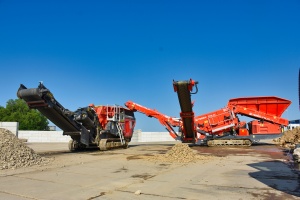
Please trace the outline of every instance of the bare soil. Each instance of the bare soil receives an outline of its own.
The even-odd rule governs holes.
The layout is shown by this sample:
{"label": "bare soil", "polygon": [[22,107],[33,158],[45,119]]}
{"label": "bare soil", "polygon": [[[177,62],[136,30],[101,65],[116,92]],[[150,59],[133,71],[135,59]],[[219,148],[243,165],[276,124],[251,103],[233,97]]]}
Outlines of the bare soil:
{"label": "bare soil", "polygon": [[[8,130],[0,128],[0,170],[9,169],[24,168],[35,165],[39,165],[50,166],[52,161],[55,159],[43,154],[38,154],[25,143]],[[158,154],[154,154],[146,156],[139,156],[139,158],[147,160],[152,162],[179,163],[187,163],[200,161],[206,161],[210,160],[214,158],[214,156],[208,155],[200,155],[197,151],[192,149],[186,144],[178,143],[173,146],[167,152]],[[97,151],[95,152],[102,153]]]}
{"label": "bare soil", "polygon": [[[175,142],[170,143],[154,143],[146,144],[142,143],[130,144],[128,149],[116,149],[107,151],[89,150],[74,153],[69,151],[67,143],[24,143],[42,156],[55,159],[48,164],[41,166],[37,165],[13,170],[0,170],[0,199],[62,199],[66,200],[81,199],[103,199],[146,200],[161,199],[165,200],[174,199],[199,199],[200,194],[202,199],[229,199],[233,200],[248,199],[256,200],[277,199],[299,199],[299,176],[296,171],[287,164],[289,158],[278,146],[271,143],[256,145],[249,147],[195,147],[187,148],[186,154],[190,153],[191,148],[199,154],[205,156],[203,160],[199,160],[195,163],[180,163],[174,160],[153,162],[140,157],[142,156],[155,158],[156,154],[168,157],[173,150],[178,150],[182,153],[187,146],[182,146]],[[209,157],[205,155],[213,155],[216,157]]]}

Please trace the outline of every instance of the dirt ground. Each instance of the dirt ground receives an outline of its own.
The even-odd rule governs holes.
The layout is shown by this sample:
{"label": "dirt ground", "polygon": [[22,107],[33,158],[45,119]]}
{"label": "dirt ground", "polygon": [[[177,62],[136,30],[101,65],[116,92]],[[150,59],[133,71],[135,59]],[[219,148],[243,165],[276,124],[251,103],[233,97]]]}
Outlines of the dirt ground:
{"label": "dirt ground", "polygon": [[294,163],[289,153],[279,145],[269,141],[248,147],[208,147],[190,146],[177,142],[149,143],[130,143],[128,149],[118,149],[107,151],[99,151],[99,149],[89,149],[85,151],[73,153],[69,151],[67,143],[23,143],[6,131],[2,131],[1,147],[3,147],[1,161],[6,167],[13,159],[17,163],[22,163],[22,165],[11,165],[0,170],[0,199],[15,200],[50,200],[55,199],[76,200],[121,199],[130,200],[141,199],[145,200],[162,199],[202,199],[213,200],[217,199],[228,200],[265,200],[300,199],[300,179],[299,166]]}
{"label": "dirt ground", "polygon": [[[32,148],[28,147],[24,142],[19,139],[12,133],[8,130],[0,128],[0,169],[4,170],[7,169],[25,168],[34,165],[42,165],[46,166],[50,164],[52,158],[48,158],[41,156],[35,152]],[[196,162],[199,160],[207,160],[212,159],[212,156],[204,155],[200,155],[195,151],[190,148],[187,144],[178,143],[173,146],[169,151],[164,154],[162,154],[140,157],[147,160],[156,162],[179,163],[183,163]]]}
{"label": "dirt ground", "polygon": [[[13,134],[9,131],[5,129],[0,129],[0,170],[9,169],[28,167],[34,165],[48,165],[52,158],[48,158],[41,156],[19,139]],[[139,158],[155,162],[178,163],[185,163],[202,161],[214,159],[214,155],[202,155],[198,154],[195,150],[191,149],[187,144],[178,143],[173,146],[170,150],[163,154],[150,155],[142,156]],[[285,131],[282,137],[274,141],[279,144],[283,147],[287,148],[294,149],[296,144],[300,143],[300,128],[296,128],[291,130]]]}
{"label": "dirt ground", "polygon": [[[51,160],[47,165],[34,165],[20,168],[0,170],[0,199],[18,199],[22,200],[43,199],[76,199],[80,200],[109,199],[144,199],[148,200],[159,199],[207,199],[254,200],[258,199],[263,200],[300,199],[300,175],[292,163],[288,154],[281,149],[279,145],[264,143],[250,147],[189,147],[178,142],[168,142],[166,143],[130,143],[128,149],[117,149],[108,151],[90,150],[74,153],[69,152],[67,143],[25,143],[28,147],[42,157]],[[180,149],[181,153],[190,155],[186,158],[197,156],[201,159],[194,159],[190,162],[177,161],[167,158]],[[156,156],[162,158],[155,160]]]}

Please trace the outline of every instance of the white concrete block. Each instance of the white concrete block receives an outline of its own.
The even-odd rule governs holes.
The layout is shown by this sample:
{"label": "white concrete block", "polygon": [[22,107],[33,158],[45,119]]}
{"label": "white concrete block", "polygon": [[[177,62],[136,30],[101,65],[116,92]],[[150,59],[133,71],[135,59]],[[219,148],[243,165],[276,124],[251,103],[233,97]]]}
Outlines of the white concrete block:
{"label": "white concrete block", "polygon": [[16,127],[18,123],[19,122],[1,122],[0,126],[1,125],[2,126],[12,127]]}
{"label": "white concrete block", "polygon": [[10,131],[17,136],[18,136],[18,127],[19,123],[17,122],[0,122],[0,128],[2,128],[6,129]]}

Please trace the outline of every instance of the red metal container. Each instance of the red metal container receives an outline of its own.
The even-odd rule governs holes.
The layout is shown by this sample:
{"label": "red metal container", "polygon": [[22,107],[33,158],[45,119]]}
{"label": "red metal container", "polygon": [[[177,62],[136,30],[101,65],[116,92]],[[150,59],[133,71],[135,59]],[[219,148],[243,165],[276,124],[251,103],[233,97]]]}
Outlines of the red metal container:
{"label": "red metal container", "polygon": [[228,105],[229,106],[237,105],[252,109],[268,114],[275,115],[279,117],[281,117],[282,113],[286,110],[291,103],[289,100],[273,96],[264,96],[260,97],[250,97],[238,98],[234,98],[229,100]]}

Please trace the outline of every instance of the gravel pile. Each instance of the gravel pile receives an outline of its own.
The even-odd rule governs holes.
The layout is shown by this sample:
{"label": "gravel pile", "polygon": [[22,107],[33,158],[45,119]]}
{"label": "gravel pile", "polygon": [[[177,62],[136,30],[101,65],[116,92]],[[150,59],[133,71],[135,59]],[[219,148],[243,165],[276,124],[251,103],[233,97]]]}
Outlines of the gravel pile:
{"label": "gravel pile", "polygon": [[297,127],[291,130],[288,130],[284,132],[282,137],[273,141],[277,142],[281,146],[285,148],[289,149],[292,154],[293,158],[295,162],[300,162],[300,127]]}
{"label": "gravel pile", "polygon": [[279,143],[282,147],[294,149],[296,145],[300,143],[300,128],[298,127],[295,128],[291,130],[288,130],[284,132],[282,137],[278,139],[275,140],[275,142]]}
{"label": "gravel pile", "polygon": [[50,159],[44,158],[35,153],[32,149],[27,146],[12,133],[8,130],[1,128],[0,129],[0,170],[7,169],[12,169],[31,166],[34,165],[43,165],[49,163]]}
{"label": "gravel pile", "polygon": [[149,157],[148,156],[148,160],[153,161],[163,162],[178,163],[184,163],[195,162],[199,160],[208,160],[212,159],[212,156],[204,155],[200,155],[196,152],[198,151],[193,150],[186,144],[179,143],[175,145],[167,152],[168,153],[162,155],[160,154]]}

